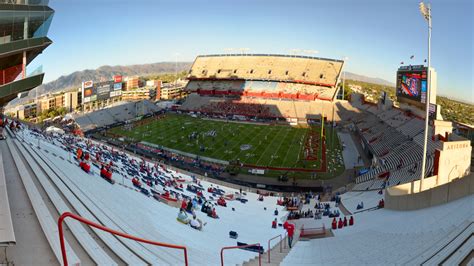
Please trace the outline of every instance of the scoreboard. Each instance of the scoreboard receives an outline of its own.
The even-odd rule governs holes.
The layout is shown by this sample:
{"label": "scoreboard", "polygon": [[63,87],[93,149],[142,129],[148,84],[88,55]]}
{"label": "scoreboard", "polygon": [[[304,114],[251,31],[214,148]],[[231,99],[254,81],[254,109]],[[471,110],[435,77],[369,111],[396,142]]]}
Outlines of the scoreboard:
{"label": "scoreboard", "polygon": [[396,94],[399,99],[402,98],[422,103],[426,103],[427,83],[427,68],[421,65],[417,66],[410,66],[400,67],[397,72]]}
{"label": "scoreboard", "polygon": [[99,100],[105,100],[110,98],[117,97],[122,95],[122,88],[121,75],[118,79],[116,75],[113,80],[109,81],[99,82],[87,81],[82,83],[82,91],[83,103],[93,102]]}

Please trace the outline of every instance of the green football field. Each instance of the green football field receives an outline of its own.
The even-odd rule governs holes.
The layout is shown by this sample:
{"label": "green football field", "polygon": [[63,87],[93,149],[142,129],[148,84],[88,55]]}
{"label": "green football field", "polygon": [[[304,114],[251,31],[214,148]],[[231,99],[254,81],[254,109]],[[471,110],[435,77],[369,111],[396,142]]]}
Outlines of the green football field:
{"label": "green football field", "polygon": [[[228,161],[240,160],[241,163],[245,164],[269,167],[315,169],[321,169],[321,148],[313,151],[318,160],[303,160],[307,154],[304,148],[308,138],[308,134],[312,130],[313,135],[320,135],[320,127],[303,128],[284,125],[263,125],[243,123],[238,123],[194,118],[187,115],[177,115],[169,114],[158,120],[154,120],[147,124],[127,128],[126,126],[110,129],[109,132],[136,140],[145,141],[173,149],[206,157]],[[327,135],[328,159],[339,156],[339,143],[336,135],[328,128]],[[340,168],[339,163],[331,167]],[[332,164],[330,159],[328,164]]]}

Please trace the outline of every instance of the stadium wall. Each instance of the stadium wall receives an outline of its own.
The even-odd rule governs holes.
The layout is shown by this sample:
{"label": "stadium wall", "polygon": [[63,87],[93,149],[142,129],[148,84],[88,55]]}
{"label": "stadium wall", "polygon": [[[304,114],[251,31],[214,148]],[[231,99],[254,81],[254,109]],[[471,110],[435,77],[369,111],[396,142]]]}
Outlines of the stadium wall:
{"label": "stadium wall", "polygon": [[203,156],[199,156],[194,154],[189,153],[178,150],[173,149],[165,147],[144,141],[139,142],[143,145],[148,146],[153,148],[162,149],[167,151],[185,156],[191,158],[195,159],[199,158],[205,161],[212,162],[210,163],[215,163],[223,165],[229,165],[229,162],[227,161],[220,160]]}
{"label": "stadium wall", "polygon": [[420,185],[420,180],[388,188],[385,197],[385,208],[395,210],[416,210],[435,206],[447,203],[469,195],[474,194],[474,174],[471,173],[470,175],[452,180],[451,182],[436,186],[438,176],[433,176],[424,180],[424,189],[426,190],[419,191]]}

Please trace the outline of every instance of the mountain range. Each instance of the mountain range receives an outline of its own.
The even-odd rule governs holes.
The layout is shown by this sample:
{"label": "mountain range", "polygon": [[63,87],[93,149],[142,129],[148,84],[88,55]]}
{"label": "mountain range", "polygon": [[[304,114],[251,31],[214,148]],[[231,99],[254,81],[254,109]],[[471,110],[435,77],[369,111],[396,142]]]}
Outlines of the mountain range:
{"label": "mountain range", "polygon": [[[94,70],[89,69],[81,71],[77,71],[67,75],[62,76],[55,80],[44,84],[37,88],[41,93],[50,92],[76,87],[80,87],[82,82],[90,80],[96,81],[103,80],[110,80],[114,75],[131,76],[140,76],[155,75],[159,74],[180,72],[184,70],[188,70],[191,66],[191,62],[162,62],[158,63],[121,66],[107,66],[109,65],[102,66]],[[33,90],[30,95],[35,93]]]}
{"label": "mountain range", "polygon": [[[395,83],[385,80],[380,78],[370,77],[349,72],[343,72],[343,78],[347,79],[348,80],[352,80],[381,85],[395,87]],[[344,76],[345,74],[345,78]]]}

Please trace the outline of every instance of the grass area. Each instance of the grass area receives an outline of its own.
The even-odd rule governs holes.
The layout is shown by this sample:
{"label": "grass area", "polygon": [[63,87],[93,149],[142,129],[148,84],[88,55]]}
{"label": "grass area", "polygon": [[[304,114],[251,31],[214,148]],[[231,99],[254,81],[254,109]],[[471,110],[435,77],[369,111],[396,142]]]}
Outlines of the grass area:
{"label": "grass area", "polygon": [[[185,115],[167,115],[148,124],[136,126],[131,129],[120,127],[109,130],[113,134],[125,136],[134,140],[142,140],[169,148],[206,157],[229,161],[239,160],[241,163],[269,167],[321,169],[321,149],[314,149],[316,160],[303,160],[306,154],[305,149],[311,130],[314,135],[320,136],[320,126],[302,128],[283,125],[263,125],[206,120]],[[328,128],[326,133],[327,145],[328,172],[333,176],[343,171],[343,163],[341,166],[341,150],[337,135],[332,129]],[[284,171],[268,171],[268,176],[279,176]],[[311,173],[300,173],[298,178],[308,178]],[[197,137],[189,138],[194,133]]]}

